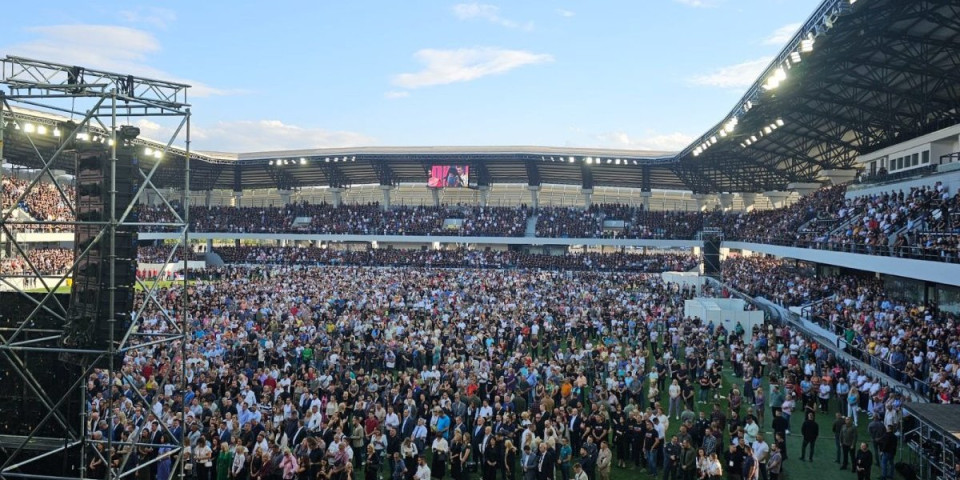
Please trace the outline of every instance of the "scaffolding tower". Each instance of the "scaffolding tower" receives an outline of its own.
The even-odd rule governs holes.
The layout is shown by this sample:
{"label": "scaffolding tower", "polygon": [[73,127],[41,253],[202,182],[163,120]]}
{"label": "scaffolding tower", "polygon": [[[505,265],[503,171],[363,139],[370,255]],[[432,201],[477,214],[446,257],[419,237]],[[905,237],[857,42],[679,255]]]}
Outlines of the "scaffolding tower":
{"label": "scaffolding tower", "polygon": [[[149,406],[138,379],[121,365],[124,357],[135,352],[161,348],[177,353],[178,362],[158,387],[161,392],[170,383],[178,393],[186,391],[186,344],[191,287],[188,280],[190,172],[190,107],[187,96],[189,85],[11,56],[0,60],[0,160],[32,171],[26,187],[0,209],[0,241],[25,264],[25,271],[12,276],[0,269],[0,286],[13,293],[26,308],[16,311],[8,303],[0,313],[12,317],[0,325],[0,374],[9,390],[20,396],[17,410],[4,413],[31,425],[17,429],[10,421],[0,426],[0,479],[43,478],[85,478],[88,463],[96,457],[106,466],[105,479],[125,478],[170,457],[173,475],[183,476],[183,435],[173,435],[162,421],[158,427],[166,431],[165,454],[127,466],[131,451],[145,445],[136,438],[118,439],[113,435],[94,435],[88,405],[108,401],[104,420],[111,430],[118,424],[114,407],[120,401],[109,393],[114,385],[129,384],[135,401]],[[182,250],[183,279],[168,286],[181,289],[176,306],[158,298],[160,276],[151,281],[135,278],[143,299],[131,312],[116,312],[114,298],[117,282],[116,237],[123,227],[179,233],[164,262],[166,268]],[[63,341],[68,311],[59,289],[70,286],[72,273],[95,245],[105,247],[109,311],[100,318],[107,323],[107,338],[87,346]],[[77,217],[76,199],[68,195],[77,147],[97,141],[109,157],[103,172],[105,221],[88,221]],[[130,205],[117,208],[118,148],[133,129],[131,123],[154,119],[153,124],[161,117],[170,117],[165,123],[176,125],[162,151],[143,152],[133,172],[137,186]],[[96,229],[95,238],[80,251],[74,246],[75,259],[65,274],[45,275],[29,258],[27,239],[35,230],[70,232],[79,227]],[[33,218],[21,208],[37,187],[51,185],[72,215],[55,219]],[[183,142],[186,153],[177,183],[182,198],[169,200],[155,184],[155,175],[175,143]],[[163,220],[149,223],[136,221],[137,199],[155,198]],[[92,373],[109,379],[106,398],[92,398],[88,386]],[[43,113],[47,124],[28,123],[22,109]],[[118,313],[129,313],[131,320],[126,326],[115,322]],[[64,355],[83,360],[76,365],[63,364]],[[146,308],[150,307],[151,326],[144,328]],[[6,180],[13,170],[1,169],[0,180]],[[28,286],[39,287],[28,293]]]}

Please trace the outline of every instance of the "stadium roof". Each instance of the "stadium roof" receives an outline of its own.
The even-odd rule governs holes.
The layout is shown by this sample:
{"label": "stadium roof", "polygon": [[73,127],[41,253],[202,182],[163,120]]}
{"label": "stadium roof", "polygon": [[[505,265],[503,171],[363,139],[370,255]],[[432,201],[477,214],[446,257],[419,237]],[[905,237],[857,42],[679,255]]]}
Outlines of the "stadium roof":
{"label": "stadium roof", "polygon": [[[816,181],[823,170],[852,168],[859,156],[960,122],[960,5],[954,0],[825,0],[726,117],[680,153],[545,147],[372,147],[249,153],[191,153],[191,188],[196,190],[270,188],[293,189],[309,186],[340,186],[377,183],[426,182],[431,164],[471,165],[471,183],[579,184],[586,188],[605,186],[691,190],[698,193],[733,192],[759,192],[786,188],[789,183]],[[6,128],[4,154],[10,163],[36,168],[40,165],[32,145],[48,157],[57,147],[59,138],[26,135]],[[160,186],[182,186],[185,151],[172,148],[165,157],[154,181]],[[22,120],[54,126],[61,122],[56,116],[17,111]],[[158,143],[138,139],[142,147],[158,148]],[[54,167],[73,170],[66,159]],[[150,166],[152,157],[141,161]]]}

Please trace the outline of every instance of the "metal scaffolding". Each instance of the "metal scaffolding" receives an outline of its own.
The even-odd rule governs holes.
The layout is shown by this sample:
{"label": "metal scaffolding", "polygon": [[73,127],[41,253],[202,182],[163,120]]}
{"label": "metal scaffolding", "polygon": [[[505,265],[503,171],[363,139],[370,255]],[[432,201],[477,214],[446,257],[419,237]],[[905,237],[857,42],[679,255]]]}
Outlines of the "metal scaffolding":
{"label": "metal scaffolding", "polygon": [[[17,293],[33,310],[0,331],[0,371],[21,383],[26,402],[34,402],[42,409],[37,422],[28,433],[0,436],[0,478],[85,478],[87,463],[96,455],[105,465],[107,479],[126,478],[167,456],[173,458],[173,473],[183,477],[183,436],[175,436],[160,422],[170,441],[168,453],[135,465],[124,465],[138,441],[114,439],[115,408],[106,408],[105,420],[112,433],[96,439],[88,420],[88,376],[94,371],[106,372],[108,393],[116,381],[133,385],[136,401],[149,405],[140,391],[141,386],[118,362],[129,352],[161,346],[178,353],[179,362],[158,386],[160,390],[172,382],[178,392],[186,391],[186,345],[190,289],[187,272],[189,259],[190,141],[190,107],[187,97],[188,85],[23,58],[8,56],[0,61],[0,84],[9,91],[0,91],[0,158],[24,160],[11,155],[32,156],[41,166],[11,204],[4,204],[0,213],[0,240],[26,264],[26,273],[13,276],[0,271],[0,286]],[[136,276],[136,287],[143,292],[143,302],[136,306],[128,328],[115,323],[116,313],[114,299],[117,282],[116,234],[121,227],[150,228],[179,233],[161,269],[180,266],[183,270],[181,305],[166,305],[158,297],[160,276],[148,283]],[[56,296],[58,288],[69,286],[69,280],[81,260],[97,245],[109,246],[107,255],[109,312],[100,319],[109,323],[105,349],[64,346],[64,327],[67,321],[67,307]],[[153,117],[167,117],[179,122],[160,153],[149,152],[149,160],[135,166],[138,188],[130,205],[120,209],[117,202],[118,148],[122,141],[120,119],[147,119]],[[75,146],[99,140],[109,152],[109,167],[105,172],[107,221],[85,221],[77,217],[75,199],[68,195],[70,176],[54,174],[55,167],[71,173]],[[93,242],[77,252],[66,274],[44,275],[28,256],[31,229],[69,231],[82,226],[98,229]],[[24,214],[20,207],[41,182],[51,184],[71,213],[68,219],[36,219]],[[182,171],[181,199],[169,200],[152,180],[167,154],[180,139],[185,146],[185,167]],[[37,359],[57,361],[64,352],[85,360],[66,377],[52,379],[65,388],[53,396],[45,386],[51,379],[40,379],[31,367]],[[138,201],[154,195],[169,221],[138,222],[134,213]],[[141,332],[147,307],[156,309],[167,333]],[[26,123],[19,107],[50,114],[50,123],[41,126]],[[63,469],[61,475],[36,474],[38,464],[51,462],[62,458]],[[61,407],[79,398],[80,415],[70,418]],[[53,318],[53,326],[37,327],[37,318]],[[109,451],[127,452],[117,466]],[[25,283],[41,287],[41,293],[28,293]],[[40,436],[52,427],[60,437]],[[179,250],[184,252],[182,263],[172,263]],[[11,174],[3,170],[0,181]],[[186,419],[186,403],[180,415]]]}

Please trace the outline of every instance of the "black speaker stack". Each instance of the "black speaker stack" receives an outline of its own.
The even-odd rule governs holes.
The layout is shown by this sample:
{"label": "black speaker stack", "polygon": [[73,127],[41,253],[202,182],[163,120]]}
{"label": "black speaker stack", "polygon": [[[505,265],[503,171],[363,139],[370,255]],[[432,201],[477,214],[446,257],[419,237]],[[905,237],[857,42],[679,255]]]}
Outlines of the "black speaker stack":
{"label": "black speaker stack", "polygon": [[[133,147],[124,142],[123,146],[117,148],[117,163],[112,166],[110,150],[105,143],[78,150],[76,157],[76,212],[78,220],[91,223],[77,225],[75,229],[75,253],[78,260],[73,276],[69,308],[63,338],[63,346],[77,349],[107,351],[110,343],[110,288],[114,287],[113,294],[114,343],[118,343],[130,325],[134,303],[137,260],[137,227],[123,224],[117,226],[113,239],[103,225],[115,215],[111,210],[111,169],[115,168],[116,196],[115,214],[118,219],[135,200],[138,187],[138,166]],[[83,363],[83,359],[73,355],[61,355],[65,362]],[[135,207],[123,223],[138,221]],[[111,283],[111,255],[113,256],[114,278]]]}
{"label": "black speaker stack", "polygon": [[721,238],[717,236],[711,236],[706,238],[705,238],[703,250],[704,271],[704,275],[718,278],[721,274],[720,257],[720,252]]}

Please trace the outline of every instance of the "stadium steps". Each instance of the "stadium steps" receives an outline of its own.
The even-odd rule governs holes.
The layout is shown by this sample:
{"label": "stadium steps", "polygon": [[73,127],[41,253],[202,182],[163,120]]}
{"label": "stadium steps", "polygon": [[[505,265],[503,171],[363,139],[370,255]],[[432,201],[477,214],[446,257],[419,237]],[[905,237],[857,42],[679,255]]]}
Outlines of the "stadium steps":
{"label": "stadium steps", "polygon": [[208,267],[221,267],[225,265],[225,263],[222,258],[218,253],[212,251],[205,253],[204,258]]}
{"label": "stadium steps", "polygon": [[536,237],[536,227],[538,219],[538,214],[533,214],[528,217],[524,237]]}

